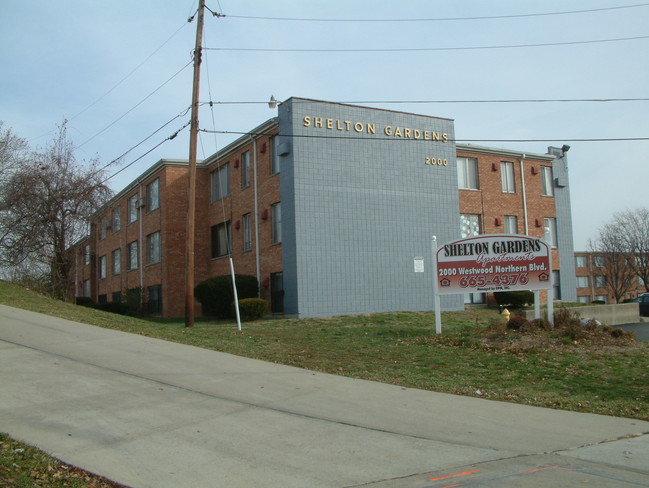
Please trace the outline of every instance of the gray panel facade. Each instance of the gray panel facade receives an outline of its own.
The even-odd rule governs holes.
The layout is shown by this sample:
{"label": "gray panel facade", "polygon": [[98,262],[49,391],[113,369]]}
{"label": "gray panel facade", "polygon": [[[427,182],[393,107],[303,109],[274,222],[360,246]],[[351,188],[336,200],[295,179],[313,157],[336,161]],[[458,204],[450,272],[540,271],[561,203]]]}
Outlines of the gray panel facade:
{"label": "gray panel facade", "polygon": [[561,301],[577,301],[576,289],[577,285],[576,280],[573,234],[568,166],[567,154],[559,148],[550,147],[547,152],[557,157],[553,162],[554,191],[555,197],[557,233],[557,243],[559,254],[561,297]]}
{"label": "gray panel facade", "polygon": [[[323,316],[404,310],[433,310],[431,236],[436,235],[439,243],[459,238],[459,206],[453,120],[332,103],[292,98],[279,106],[279,140],[281,164],[282,246],[286,313],[304,316]],[[442,310],[458,310],[463,308],[463,296],[442,297]],[[423,256],[425,273],[415,273],[414,259]]]}

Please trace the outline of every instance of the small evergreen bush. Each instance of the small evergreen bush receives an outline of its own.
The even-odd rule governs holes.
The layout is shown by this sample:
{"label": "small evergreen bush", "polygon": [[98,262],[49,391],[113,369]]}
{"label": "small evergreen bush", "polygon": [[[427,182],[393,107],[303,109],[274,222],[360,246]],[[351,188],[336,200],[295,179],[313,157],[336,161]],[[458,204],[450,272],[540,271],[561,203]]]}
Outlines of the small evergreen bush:
{"label": "small evergreen bush", "polygon": [[93,307],[94,305],[94,301],[89,297],[76,297],[75,301],[76,305],[89,307]]}
{"label": "small evergreen bush", "polygon": [[[230,275],[221,275],[204,280],[195,287],[194,294],[197,300],[201,303],[203,315],[214,317],[233,317],[233,311],[230,306],[234,300],[234,295]],[[247,298],[257,298],[258,294],[258,283],[256,277],[245,275],[235,275],[235,281],[237,288],[237,294],[240,301]]]}
{"label": "small evergreen bush", "polygon": [[494,297],[498,305],[506,306],[510,306],[520,308],[526,305],[534,302],[534,293],[530,291],[512,291],[510,292],[495,292]]}
{"label": "small evergreen bush", "polygon": [[117,314],[123,315],[127,315],[129,311],[129,307],[126,303],[120,302],[108,302],[96,304],[94,308],[104,311]]}
{"label": "small evergreen bush", "polygon": [[[268,304],[266,300],[258,298],[247,298],[239,300],[239,309],[240,315],[243,320],[256,320],[263,317],[267,309]],[[231,306],[233,315],[237,314],[234,309],[234,301]]]}

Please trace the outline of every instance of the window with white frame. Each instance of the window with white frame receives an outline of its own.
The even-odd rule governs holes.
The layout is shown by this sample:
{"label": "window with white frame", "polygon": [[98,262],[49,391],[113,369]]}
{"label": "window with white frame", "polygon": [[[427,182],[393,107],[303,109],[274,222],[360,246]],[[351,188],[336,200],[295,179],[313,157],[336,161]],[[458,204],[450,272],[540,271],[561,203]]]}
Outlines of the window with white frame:
{"label": "window with white frame", "polygon": [[480,215],[474,214],[460,214],[461,237],[463,238],[480,235]]}
{"label": "window with white frame", "polygon": [[83,261],[84,265],[89,265],[91,261],[91,250],[90,245],[86,245],[84,248],[83,255]]}
{"label": "window with white frame", "polygon": [[113,275],[119,275],[121,272],[121,248],[119,248],[112,251],[112,269]]}
{"label": "window with white frame", "polygon": [[504,232],[507,234],[518,234],[518,225],[517,216],[506,216],[508,215],[504,216]]}
{"label": "window with white frame", "polygon": [[278,203],[271,205],[271,222],[272,226],[271,231],[271,241],[273,244],[282,242],[281,214],[281,203]]}
{"label": "window with white frame", "polygon": [[593,256],[593,265],[596,267],[604,267],[605,265],[605,261],[603,256]]}
{"label": "window with white frame", "polygon": [[247,188],[250,184],[250,152],[246,150],[241,156],[241,188]]}
{"label": "window with white frame", "polygon": [[230,195],[230,164],[226,163],[211,173],[211,202],[217,201]]}
{"label": "window with white frame", "polygon": [[147,195],[147,211],[150,212],[159,208],[160,206],[160,181],[158,177],[155,180],[148,184],[146,189]]}
{"label": "window with white frame", "polygon": [[243,251],[252,251],[252,240],[251,223],[250,212],[242,217],[243,233]]}
{"label": "window with white frame", "polygon": [[118,207],[113,210],[113,232],[117,232],[121,230],[121,211],[119,207]]}
{"label": "window with white frame", "polygon": [[231,228],[230,221],[218,224],[211,227],[211,257],[214,258],[225,256],[230,253],[229,248],[230,250],[229,241],[230,243]]}
{"label": "window with white frame", "polygon": [[589,277],[587,276],[577,276],[576,278],[577,288],[588,288],[589,286]]}
{"label": "window with white frame", "polygon": [[549,246],[553,247],[557,247],[557,237],[556,218],[544,218],[544,239]]}
{"label": "window with white frame", "polygon": [[553,196],[553,189],[554,187],[553,182],[553,178],[552,167],[546,166],[541,166],[542,186],[542,196]]}
{"label": "window with white frame", "polygon": [[105,279],[106,277],[107,263],[107,259],[106,255],[102,255],[104,256],[100,256],[99,261],[99,270],[98,268],[99,279]]}
{"label": "window with white frame", "polygon": [[91,295],[91,281],[89,280],[84,280],[83,285],[82,297],[90,297]]}
{"label": "window with white frame", "polygon": [[596,295],[595,297],[595,301],[606,303],[608,303],[608,296],[606,295]]}
{"label": "window with white frame", "polygon": [[106,238],[107,234],[107,229],[109,225],[109,224],[107,220],[108,219],[102,218],[99,225],[99,239],[102,240]]}
{"label": "window with white frame", "polygon": [[515,193],[514,162],[501,162],[500,169],[501,167],[501,171],[502,193]]}
{"label": "window with white frame", "polygon": [[128,244],[128,269],[133,270],[137,269],[139,265],[139,259],[138,254],[139,248],[138,241],[134,241]]}
{"label": "window with white frame", "polygon": [[595,276],[594,277],[594,283],[595,287],[600,288],[606,287],[607,283],[606,276],[602,275],[597,275]]}
{"label": "window with white frame", "polygon": [[272,137],[269,139],[270,151],[270,174],[272,175],[276,174],[280,172],[280,161],[278,153],[278,137]]}
{"label": "window with white frame", "polygon": [[479,189],[477,158],[459,157],[457,159],[458,185],[458,189],[472,189],[476,190]]}
{"label": "window with white frame", "polygon": [[130,224],[136,222],[138,219],[138,195],[136,194],[129,198],[128,203],[128,223]]}
{"label": "window with white frame", "polygon": [[577,297],[577,302],[583,304],[585,304],[590,303],[590,299],[589,296],[581,296]]}
{"label": "window with white frame", "polygon": [[586,256],[576,256],[575,259],[575,266],[578,268],[586,268],[588,265],[588,257]]}
{"label": "window with white frame", "polygon": [[160,232],[158,231],[147,236],[147,264],[152,264],[160,262],[161,258],[161,251]]}

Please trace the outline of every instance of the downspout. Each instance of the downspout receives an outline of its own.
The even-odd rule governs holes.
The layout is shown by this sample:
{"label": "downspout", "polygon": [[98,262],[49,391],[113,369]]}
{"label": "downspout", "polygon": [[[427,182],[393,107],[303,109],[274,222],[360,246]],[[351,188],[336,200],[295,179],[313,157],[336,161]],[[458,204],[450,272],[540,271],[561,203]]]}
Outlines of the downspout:
{"label": "downspout", "polygon": [[524,160],[527,155],[523,154],[520,160],[521,184],[523,211],[525,235],[529,235],[529,227],[527,205],[524,171]]}
{"label": "downspout", "polygon": [[[259,236],[259,228],[258,221],[259,214],[258,191],[257,166],[257,147],[256,140],[251,136],[253,143],[253,181],[254,189],[253,187],[254,201],[254,221],[255,243],[255,254],[256,272],[257,282],[261,284],[260,265]],[[258,286],[258,298],[261,294],[261,290]]]}
{"label": "downspout", "polygon": [[139,269],[140,293],[140,306],[142,310],[144,302],[143,275],[143,258],[144,254],[143,251],[144,245],[143,240],[143,213],[141,209],[144,207],[141,202],[142,202],[142,185],[141,181],[138,181],[139,184],[138,189],[138,205],[137,212],[138,210],[139,232],[138,261]]}

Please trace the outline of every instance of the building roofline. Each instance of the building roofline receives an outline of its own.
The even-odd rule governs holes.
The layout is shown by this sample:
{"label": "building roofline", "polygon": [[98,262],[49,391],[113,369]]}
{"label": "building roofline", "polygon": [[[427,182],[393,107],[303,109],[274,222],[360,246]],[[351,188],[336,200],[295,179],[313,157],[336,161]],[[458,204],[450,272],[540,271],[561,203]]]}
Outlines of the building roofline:
{"label": "building roofline", "polygon": [[266,135],[272,135],[271,131],[279,126],[277,117],[272,118],[267,120],[253,129],[245,133],[240,137],[212,155],[207,158],[203,161],[203,166],[208,167],[219,162],[219,161],[228,157],[234,152],[247,144],[254,138]]}
{"label": "building roofline", "polygon": [[291,97],[280,103],[286,103],[290,101],[318,103],[358,108],[370,110],[374,110],[392,113],[402,114],[434,119],[450,121],[454,121],[454,119],[445,117],[434,116],[416,113],[381,108],[370,106],[351,104],[350,103],[334,102],[322,100],[299,97]]}
{"label": "building roofline", "polygon": [[456,144],[456,152],[469,152],[490,155],[495,155],[512,157],[518,159],[536,159],[548,161],[553,161],[556,157],[550,154],[541,154],[505,149],[479,146],[468,144]]}

